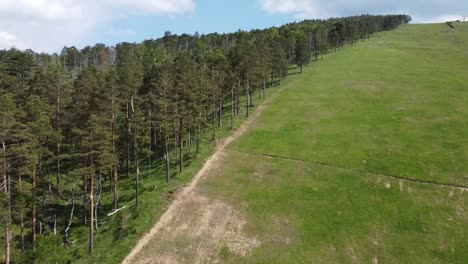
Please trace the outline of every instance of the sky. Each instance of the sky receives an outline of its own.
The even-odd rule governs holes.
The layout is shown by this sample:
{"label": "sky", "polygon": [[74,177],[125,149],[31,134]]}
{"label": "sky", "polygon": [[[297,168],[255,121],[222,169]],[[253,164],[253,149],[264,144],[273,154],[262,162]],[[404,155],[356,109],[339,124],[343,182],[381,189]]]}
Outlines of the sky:
{"label": "sky", "polygon": [[220,33],[271,27],[299,20],[315,18],[321,19],[364,14],[410,14],[413,18],[413,23],[423,23],[440,22],[459,19],[468,14],[468,0],[0,0],[0,49],[15,47],[19,49],[32,49],[37,52],[60,52],[64,46],[75,46],[79,48],[100,43],[111,45],[121,42],[140,42],[146,39],[161,37],[166,31],[178,34],[185,33],[192,34],[198,31],[200,34],[216,32]]}

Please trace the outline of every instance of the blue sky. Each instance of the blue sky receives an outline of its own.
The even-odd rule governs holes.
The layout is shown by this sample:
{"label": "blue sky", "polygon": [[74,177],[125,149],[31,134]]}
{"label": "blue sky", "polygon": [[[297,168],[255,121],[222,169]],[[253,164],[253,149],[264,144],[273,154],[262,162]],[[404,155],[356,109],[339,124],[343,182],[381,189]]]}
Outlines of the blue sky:
{"label": "blue sky", "polygon": [[468,0],[463,0],[0,0],[0,49],[15,47],[21,49],[32,49],[39,52],[59,52],[65,46],[75,46],[79,48],[97,43],[112,45],[122,41],[139,42],[145,39],[161,37],[166,30],[175,33],[190,33],[232,32],[239,29],[246,30],[282,25],[282,24],[307,18],[323,18],[359,15],[364,13],[373,14],[405,13],[411,15],[416,23],[437,22],[459,19],[468,14]]}

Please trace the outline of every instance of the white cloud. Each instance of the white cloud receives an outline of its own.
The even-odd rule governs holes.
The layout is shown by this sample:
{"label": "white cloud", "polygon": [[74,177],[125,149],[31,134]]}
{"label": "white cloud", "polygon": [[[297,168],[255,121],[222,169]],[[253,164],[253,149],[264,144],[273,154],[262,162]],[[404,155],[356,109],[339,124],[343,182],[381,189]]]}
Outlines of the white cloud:
{"label": "white cloud", "polygon": [[108,0],[108,2],[114,4],[119,5],[125,8],[129,8],[141,12],[145,13],[166,14],[179,14],[193,11],[195,8],[195,3],[191,0]]}
{"label": "white cloud", "polygon": [[21,49],[24,48],[24,43],[18,41],[16,36],[8,32],[0,32],[0,49],[8,48],[13,47]]}
{"label": "white cloud", "polygon": [[[31,48],[36,51],[59,52],[63,46],[76,45],[92,33],[99,26],[105,25],[123,15],[167,14],[171,15],[192,12],[195,8],[194,0],[0,0],[0,37],[0,48],[4,49],[13,46],[23,49]],[[126,34],[130,33],[132,29],[126,29]]]}
{"label": "white cloud", "polygon": [[377,14],[404,13],[413,16],[415,22],[439,22],[445,18],[461,17],[464,13],[468,13],[468,1],[464,0],[394,0],[390,1],[374,0],[257,0],[261,8],[265,11],[271,13],[293,14],[297,19],[312,18],[318,18],[322,19],[332,17],[336,17],[365,14]]}
{"label": "white cloud", "polygon": [[261,8],[270,13],[280,13],[284,14],[289,13],[294,13],[298,17],[320,17],[319,10],[316,4],[316,1],[304,0],[280,1],[282,0],[259,0],[259,5],[260,3]]}
{"label": "white cloud", "polygon": [[4,18],[8,18],[12,19],[22,18],[38,20],[59,21],[68,21],[83,18],[83,11],[81,6],[75,2],[66,0],[65,1],[49,0],[0,0],[0,14]]}

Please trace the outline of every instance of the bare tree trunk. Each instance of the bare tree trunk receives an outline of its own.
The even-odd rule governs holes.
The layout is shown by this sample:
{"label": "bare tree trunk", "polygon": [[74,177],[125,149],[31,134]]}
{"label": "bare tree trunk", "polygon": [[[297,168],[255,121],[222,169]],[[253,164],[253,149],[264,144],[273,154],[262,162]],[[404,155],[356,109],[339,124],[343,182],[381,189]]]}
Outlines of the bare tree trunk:
{"label": "bare tree trunk", "polygon": [[56,147],[57,155],[57,166],[56,183],[57,193],[59,193],[60,195],[61,190],[60,186],[61,168],[61,162],[60,157],[61,153],[60,144],[59,142]]}
{"label": "bare tree trunk", "polygon": [[179,118],[179,171],[182,172],[183,170],[183,119],[181,118]]}
{"label": "bare tree trunk", "polygon": [[139,179],[140,175],[139,160],[138,146],[139,147],[137,140],[134,137],[135,157],[136,174],[135,187],[135,196],[136,208],[140,207],[139,206]]}
{"label": "bare tree trunk", "polygon": [[[114,198],[113,209],[116,210],[119,208],[119,204],[118,185],[118,162],[119,161],[115,160],[112,168],[113,176],[113,190]],[[114,104],[115,106],[114,93],[112,88],[112,117],[111,115],[112,121],[112,136],[113,154],[115,159],[117,159],[116,141],[115,128],[115,121]]]}
{"label": "bare tree trunk", "polygon": [[[90,217],[89,226],[89,253],[91,254],[93,253],[94,245],[94,199],[93,195],[94,183],[94,172],[93,170],[90,174],[90,180],[89,178],[90,183],[89,198],[89,213]],[[91,167],[94,169],[93,161],[91,161]]]}
{"label": "bare tree trunk", "polygon": [[[152,119],[153,119],[152,115],[152,111],[150,109],[149,114],[149,121],[148,119],[150,129],[149,134],[150,141],[149,146],[149,152],[150,154],[153,149],[152,145],[153,139],[152,140],[153,132],[152,134],[153,129],[153,123]],[[151,156],[153,155],[149,154],[148,157],[148,176],[151,176],[152,163]]]}
{"label": "bare tree trunk", "polygon": [[[21,253],[24,253],[25,248],[24,229],[24,216],[23,207],[21,207],[20,210],[20,241]],[[22,180],[21,173],[19,173],[18,176],[18,183],[20,200],[22,200]]]}
{"label": "bare tree trunk", "polygon": [[[196,154],[200,153],[199,152],[200,138],[201,128],[200,130],[200,125],[198,125],[198,128],[196,142]],[[200,114],[201,116],[201,113]]]}
{"label": "bare tree trunk", "polygon": [[170,163],[169,159],[168,140],[168,134],[167,129],[166,122],[164,122],[164,149],[165,167],[165,173],[166,183],[169,183],[170,181],[169,169]]}
{"label": "bare tree trunk", "polygon": [[188,138],[186,144],[186,148],[187,146],[190,150],[192,146],[192,127],[190,127],[188,131]]}
{"label": "bare tree trunk", "polygon": [[[56,179],[56,183],[57,193],[59,193],[59,195],[61,190],[60,186],[61,168],[61,157],[60,159],[61,151],[60,147],[61,141],[59,136],[59,141],[57,142],[56,149],[56,159],[57,165],[56,163],[57,168]],[[56,130],[60,132],[60,85],[57,85],[57,89],[56,112]]]}
{"label": "bare tree trunk", "polygon": [[68,235],[68,231],[69,231],[73,221],[73,218],[75,206],[75,198],[74,185],[72,188],[72,193],[71,198],[72,206],[70,214],[70,218],[69,219],[68,224],[65,230],[65,237],[68,241],[69,236]]}
{"label": "bare tree trunk", "polygon": [[88,190],[87,192],[88,182],[87,177],[85,173],[83,176],[83,182],[84,180],[83,186],[84,190],[83,195],[83,224],[87,225],[87,196]]}
{"label": "bare tree trunk", "polygon": [[174,151],[174,155],[177,155],[178,154],[177,149],[178,151],[178,132],[177,134],[175,123],[173,126],[174,140],[173,145]]}
{"label": "bare tree trunk", "polygon": [[157,139],[158,141],[157,136],[157,125],[155,120],[153,125],[154,127],[153,135],[154,141],[154,153],[153,151],[154,159],[157,160],[158,158],[158,154]]}
{"label": "bare tree trunk", "polygon": [[2,167],[3,175],[3,183],[4,191],[7,195],[8,191],[8,184],[7,167],[6,150],[6,142],[4,141],[2,141],[3,159],[3,169]]}
{"label": "bare tree trunk", "polygon": [[55,236],[57,233],[57,217],[55,213],[53,221],[53,232]]}
{"label": "bare tree trunk", "polygon": [[[127,142],[127,146],[126,161],[127,178],[131,177],[130,176],[130,142]],[[129,138],[129,133],[127,133],[127,134]]]}
{"label": "bare tree trunk", "polygon": [[238,84],[237,86],[238,90],[236,96],[236,101],[237,111],[237,115],[239,115],[241,109],[240,98],[241,82],[241,81],[242,80],[238,79]]}
{"label": "bare tree trunk", "polygon": [[223,100],[222,96],[223,98],[222,94],[221,97],[219,99],[218,117],[218,127],[221,127],[222,126],[222,122],[223,108]]}
{"label": "bare tree trunk", "polygon": [[212,139],[215,140],[216,138],[216,119],[217,121],[216,115],[217,111],[216,106],[216,99],[213,99],[213,117],[211,121],[212,121]]}
{"label": "bare tree trunk", "polygon": [[36,197],[36,170],[34,167],[31,179],[32,181],[32,185],[31,189],[32,195],[32,203],[31,218],[32,218],[31,222],[32,234],[32,238],[33,248],[35,248],[36,234],[36,207],[35,203]]}
{"label": "bare tree trunk", "polygon": [[98,196],[96,202],[96,204],[94,212],[95,225],[95,229],[98,230],[98,211],[101,199],[102,189],[102,177],[101,172],[99,172],[98,183]]}
{"label": "bare tree trunk", "polygon": [[48,176],[47,175],[48,179],[48,193],[51,194],[52,192],[52,187],[50,174],[49,165],[48,167],[47,171],[48,170],[47,174]]}
{"label": "bare tree trunk", "polygon": [[127,99],[126,106],[126,137],[127,143],[126,162],[127,178],[131,177],[130,176],[130,133],[130,116],[129,118],[130,112],[128,98],[129,97],[128,90],[126,92],[126,101]]}
{"label": "bare tree trunk", "polygon": [[45,219],[46,217],[46,194],[45,185],[43,186],[42,199],[42,218]]}
{"label": "bare tree trunk", "polygon": [[253,97],[254,92],[252,89],[250,92],[250,98],[249,96],[250,100],[250,105],[248,106],[253,107],[254,107],[255,103],[254,102],[254,95]]}
{"label": "bare tree trunk", "polygon": [[247,78],[246,89],[247,100],[246,103],[246,117],[249,117],[250,100],[250,86],[249,81]]}
{"label": "bare tree trunk", "polygon": [[231,131],[234,127],[234,106],[235,102],[234,93],[234,86],[232,86],[231,89]]}
{"label": "bare tree trunk", "polygon": [[5,264],[9,264],[10,262],[10,228],[8,224],[6,227],[5,225],[5,231],[4,235],[5,243]]}
{"label": "bare tree trunk", "polygon": [[8,200],[8,220],[9,220],[4,229],[5,251],[5,263],[8,264],[10,263],[10,236],[11,238],[10,231],[10,220],[11,216],[10,207],[10,197],[8,185],[9,186],[8,180],[9,182],[9,177],[7,173],[6,154],[6,145],[5,141],[2,141],[3,155],[3,177],[4,193],[5,193]]}

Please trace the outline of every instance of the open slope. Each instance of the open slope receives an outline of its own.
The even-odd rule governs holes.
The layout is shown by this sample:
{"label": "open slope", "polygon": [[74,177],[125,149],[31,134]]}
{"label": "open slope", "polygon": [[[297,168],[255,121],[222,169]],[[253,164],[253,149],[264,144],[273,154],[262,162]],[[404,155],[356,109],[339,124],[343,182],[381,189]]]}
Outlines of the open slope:
{"label": "open slope", "polygon": [[455,24],[455,31],[442,24],[406,26],[392,32],[381,33],[370,40],[326,57],[323,61],[309,66],[304,74],[291,80],[271,98],[263,112],[240,138],[218,152],[217,166],[210,166],[191,189],[189,199],[180,196],[178,200],[182,205],[166,224],[154,233],[142,249],[136,253],[132,263],[289,263],[466,263],[468,259],[468,213],[465,206],[468,192],[468,170],[468,96],[468,24]]}

